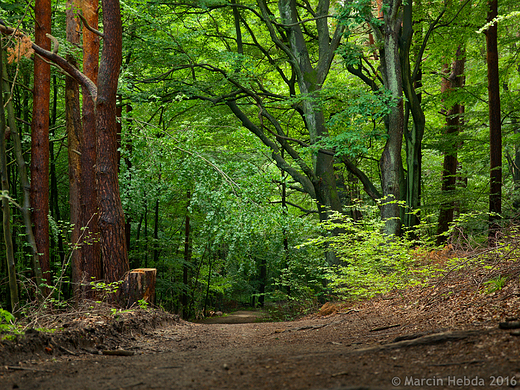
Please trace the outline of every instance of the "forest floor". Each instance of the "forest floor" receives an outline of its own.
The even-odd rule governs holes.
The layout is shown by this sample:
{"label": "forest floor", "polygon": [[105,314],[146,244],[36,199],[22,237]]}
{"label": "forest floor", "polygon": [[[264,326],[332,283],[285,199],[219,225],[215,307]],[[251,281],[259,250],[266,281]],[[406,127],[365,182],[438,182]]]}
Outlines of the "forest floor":
{"label": "forest floor", "polygon": [[[497,389],[520,387],[520,332],[514,328],[520,326],[520,291],[517,274],[508,284],[493,292],[483,290],[483,276],[487,271],[482,269],[441,278],[432,285],[393,292],[368,300],[351,303],[326,304],[316,314],[291,322],[220,323],[190,323],[158,310],[139,310],[108,316],[77,315],[72,318],[62,318],[60,331],[50,334],[33,330],[14,341],[0,341],[0,389],[297,389]],[[230,315],[221,319],[229,322],[240,317]],[[255,315],[248,312],[239,315]]]}

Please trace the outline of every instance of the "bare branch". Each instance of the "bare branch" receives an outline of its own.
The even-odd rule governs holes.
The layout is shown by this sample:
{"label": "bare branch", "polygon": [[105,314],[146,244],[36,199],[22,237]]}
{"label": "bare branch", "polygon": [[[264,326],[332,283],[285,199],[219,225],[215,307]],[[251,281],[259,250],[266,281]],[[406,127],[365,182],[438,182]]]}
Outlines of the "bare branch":
{"label": "bare branch", "polygon": [[282,27],[292,27],[301,24],[306,23],[312,21],[314,21],[325,18],[330,18],[334,16],[332,15],[323,15],[312,18],[306,19],[293,23],[289,24],[285,24],[274,22],[274,24],[275,24]]}
{"label": "bare branch", "polygon": [[[309,210],[302,207],[298,205],[291,202],[285,201],[285,203],[291,206],[299,209],[307,214],[315,213],[319,213],[318,212],[317,210]],[[278,204],[283,202],[281,201],[272,201],[269,203],[274,204]]]}
{"label": "bare branch", "polygon": [[87,21],[81,13],[78,13],[78,16],[81,20],[85,28],[91,32],[103,38],[104,38],[104,34],[98,30],[95,29],[89,25]]}
{"label": "bare branch", "polygon": [[52,53],[56,55],[57,55],[59,48],[59,42],[55,37],[50,34],[47,33],[46,36],[52,41],[54,46],[53,49]]}
{"label": "bare branch", "polygon": [[[97,98],[97,87],[94,82],[87,77],[75,67],[62,57],[53,52],[48,51],[32,42],[31,46],[35,53],[49,61],[50,61],[78,81],[81,85],[85,87],[95,102]],[[20,37],[28,36],[20,31],[5,26],[0,24],[0,32],[5,35],[22,38]]]}

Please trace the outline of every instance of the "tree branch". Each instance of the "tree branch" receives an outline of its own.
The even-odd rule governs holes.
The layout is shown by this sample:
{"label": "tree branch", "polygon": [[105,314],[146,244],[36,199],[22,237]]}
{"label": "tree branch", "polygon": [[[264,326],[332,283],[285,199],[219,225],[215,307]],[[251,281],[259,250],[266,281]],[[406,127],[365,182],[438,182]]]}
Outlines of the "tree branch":
{"label": "tree branch", "polygon": [[335,17],[332,15],[322,15],[316,17],[302,20],[294,23],[289,24],[285,24],[276,22],[273,23],[275,24],[282,27],[292,27],[300,24],[307,23],[307,22],[319,20],[324,18],[328,18]]}
{"label": "tree branch", "polygon": [[303,175],[290,165],[285,160],[281,155],[281,152],[277,144],[267,137],[261,128],[260,128],[251,121],[244,112],[240,110],[235,100],[227,100],[226,104],[245,127],[258,137],[263,143],[271,149],[273,159],[279,168],[288,173],[293,179],[301,184],[304,189],[312,198],[316,198],[316,195],[314,187],[310,179]]}
{"label": "tree branch", "polygon": [[[315,213],[319,213],[318,212],[317,210],[309,210],[302,207],[298,205],[293,203],[286,200],[284,203],[299,209],[307,214]],[[282,203],[281,199],[280,201],[272,201],[269,203],[273,204],[277,204]]]}
{"label": "tree branch", "polygon": [[78,13],[78,16],[81,20],[85,28],[91,32],[103,38],[105,37],[103,33],[92,27],[91,27],[87,21],[81,13]]}
{"label": "tree branch", "polygon": [[364,187],[365,192],[375,201],[382,198],[382,196],[365,173],[363,172],[353,163],[347,157],[343,156],[341,159],[344,164],[351,173],[353,174],[360,180]]}
{"label": "tree branch", "polygon": [[[89,93],[94,102],[97,98],[97,87],[94,82],[87,77],[75,67],[62,57],[53,52],[46,50],[32,42],[31,45],[35,53],[54,64],[67,73],[81,84]],[[27,35],[18,30],[13,29],[0,24],[0,31],[2,34],[17,37],[26,37]]]}

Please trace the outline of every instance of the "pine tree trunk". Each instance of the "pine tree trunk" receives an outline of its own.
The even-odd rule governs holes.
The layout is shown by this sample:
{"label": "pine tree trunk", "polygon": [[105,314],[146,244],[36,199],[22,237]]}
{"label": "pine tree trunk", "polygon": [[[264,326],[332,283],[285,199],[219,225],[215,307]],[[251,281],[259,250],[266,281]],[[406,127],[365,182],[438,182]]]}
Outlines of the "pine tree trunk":
{"label": "pine tree trunk", "polygon": [[[49,206],[49,112],[50,90],[50,64],[38,56],[34,56],[34,76],[33,109],[31,145],[31,204],[36,244],[44,280],[47,285],[51,285],[49,241],[49,224],[48,220]],[[46,34],[51,34],[51,0],[36,0],[35,7],[35,44],[49,51],[52,44]],[[44,294],[47,289],[43,289]]]}
{"label": "pine tree trunk", "polygon": [[117,154],[116,96],[118,79],[122,56],[122,27],[119,0],[103,0],[103,11],[104,43],[98,78],[98,97],[96,102],[97,150],[96,177],[100,215],[99,220],[104,277],[107,282],[114,282],[120,280],[129,269],[128,256],[126,244],[124,216],[119,192]]}
{"label": "pine tree trunk", "polygon": [[[98,280],[103,279],[103,266],[101,256],[101,249],[99,227],[98,194],[96,186],[95,167],[97,155],[96,150],[97,135],[96,124],[96,116],[94,103],[85,88],[83,88],[83,108],[82,115],[83,131],[80,144],[81,150],[80,162],[81,180],[80,195],[81,199],[80,226],[85,229],[84,243],[80,250],[82,252],[79,278],[83,279],[88,283],[91,279]],[[97,84],[99,65],[99,36],[93,33],[83,26],[83,70],[85,75]],[[92,28],[98,29],[98,0],[86,0],[82,2],[84,18]],[[87,298],[93,298],[94,292],[88,289],[85,293]]]}
{"label": "pine tree trunk", "polygon": [[[81,174],[80,157],[82,152],[80,145],[82,134],[81,113],[79,95],[79,86],[77,81],[71,77],[66,76],[65,87],[66,122],[68,145],[69,184],[70,221],[73,226],[71,235],[72,251],[71,263],[72,267],[72,279],[76,298],[81,288],[82,277],[81,264],[82,264],[81,257],[82,253],[80,240],[82,223],[81,218],[81,195],[80,191],[81,185]],[[66,29],[66,33],[67,41],[75,45],[80,45],[80,27],[77,19],[75,15],[79,10],[75,0],[67,0],[66,13],[67,22]],[[66,59],[72,64],[77,67],[74,56],[69,54]]]}

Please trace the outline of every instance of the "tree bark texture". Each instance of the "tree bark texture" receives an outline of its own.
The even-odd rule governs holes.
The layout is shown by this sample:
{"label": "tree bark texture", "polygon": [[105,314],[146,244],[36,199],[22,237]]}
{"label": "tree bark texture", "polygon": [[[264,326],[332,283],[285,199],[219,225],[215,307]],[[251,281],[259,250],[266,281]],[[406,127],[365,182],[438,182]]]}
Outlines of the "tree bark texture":
{"label": "tree bark texture", "polygon": [[398,202],[400,198],[400,188],[402,164],[401,157],[402,142],[404,126],[404,108],[401,66],[399,52],[399,34],[402,20],[400,8],[401,0],[390,0],[385,3],[388,7],[384,14],[384,30],[382,36],[384,43],[384,48],[381,58],[385,87],[390,91],[396,103],[392,108],[386,122],[387,128],[387,140],[380,160],[380,164],[382,188],[381,215],[385,222],[385,230],[388,235],[400,235],[401,231],[400,208]]}
{"label": "tree bark texture", "polygon": [[[80,106],[79,85],[77,81],[70,76],[66,76],[65,85],[66,123],[68,144],[69,186],[70,221],[72,225],[71,243],[72,243],[71,263],[72,267],[72,279],[74,286],[74,292],[82,288],[80,287],[82,275],[81,268],[82,261],[81,260],[82,251],[80,249],[81,244],[80,240],[81,234],[81,195],[80,191],[81,185],[81,169],[80,162],[81,150],[80,143],[82,135],[81,110]],[[66,7],[66,35],[67,41],[75,45],[80,45],[80,30],[78,21],[75,15],[78,11],[78,6],[76,1],[68,0]],[[68,54],[67,59],[72,65],[77,66],[74,56]]]}
{"label": "tree bark texture", "polygon": [[410,56],[410,51],[412,43],[413,27],[412,7],[419,3],[409,1],[404,6],[402,31],[400,43],[401,42],[400,58],[402,70],[403,89],[407,100],[406,106],[407,112],[411,112],[413,121],[413,125],[409,128],[405,121],[404,130],[406,154],[406,165],[407,171],[404,198],[406,202],[407,209],[404,215],[403,225],[408,228],[415,226],[419,223],[419,217],[416,211],[421,207],[421,183],[422,161],[422,141],[424,134],[426,120],[421,104],[421,96],[415,91],[422,86],[420,64],[416,76],[412,75]]}
{"label": "tree bark texture", "polygon": [[153,304],[155,303],[155,290],[157,269],[153,268],[139,268],[131,271],[127,274],[121,288],[121,292],[124,299],[123,306],[129,308],[139,303],[139,301],[144,301]]}
{"label": "tree bark texture", "polygon": [[[81,150],[80,162],[81,168],[81,186],[80,190],[81,200],[81,227],[86,228],[84,240],[85,244],[80,248],[81,254],[81,278],[88,283],[90,279],[99,280],[103,279],[103,269],[99,228],[98,192],[96,186],[96,177],[95,166],[97,157],[96,148],[97,137],[95,104],[88,90],[84,86],[83,91],[83,103],[82,118],[83,130],[80,144]],[[99,68],[99,55],[100,37],[83,26],[83,71],[86,76],[97,84]],[[86,0],[82,2],[82,14],[91,28],[98,29],[98,0]],[[87,292],[87,297],[93,298],[94,291]]]}
{"label": "tree bark texture", "polygon": [[[489,207],[490,214],[489,219],[490,224],[489,231],[489,243],[493,246],[496,240],[497,224],[497,220],[500,219],[502,194],[502,148],[500,95],[498,57],[497,28],[496,23],[489,27],[486,33],[487,63],[489,111],[490,141],[490,184]],[[490,23],[498,14],[498,0],[492,0],[488,2],[489,10],[487,20]]]}
{"label": "tree bark texture", "polygon": [[[440,209],[437,232],[437,244],[444,243],[447,237],[443,233],[447,232],[450,224],[454,218],[455,202],[452,198],[456,187],[458,160],[457,155],[457,151],[460,146],[457,141],[456,136],[461,132],[461,116],[463,112],[463,108],[458,102],[446,111],[446,133],[448,144],[444,156],[441,191],[444,199],[451,199],[442,202]],[[465,63],[464,50],[460,45],[457,50],[456,57],[452,64],[450,76],[444,78],[441,87],[441,93],[448,93],[463,86],[464,82],[464,76],[463,78]],[[447,73],[447,65],[444,72]]]}
{"label": "tree bark texture", "polygon": [[[11,231],[11,221],[9,196],[9,187],[6,148],[6,122],[4,106],[3,91],[0,90],[0,174],[1,188],[4,193],[2,197],[3,221],[3,232],[6,251],[6,256],[9,284],[9,291],[11,306],[11,311],[16,311],[19,302],[18,287],[17,282],[13,243]],[[1,65],[3,63],[2,56],[2,50],[0,47],[0,80],[3,80],[3,71]]]}
{"label": "tree bark texture", "polygon": [[99,212],[99,226],[101,234],[101,248],[103,263],[104,278],[109,282],[119,281],[129,269],[128,256],[126,244],[124,216],[119,192],[117,154],[116,96],[118,79],[122,58],[122,27],[119,0],[105,0],[102,2],[103,10],[104,42],[98,77],[98,96],[96,102],[97,149],[96,180],[98,190]]}
{"label": "tree bark texture", "polygon": [[[39,57],[35,55],[34,61],[33,117],[32,122],[31,153],[31,203],[35,237],[40,265],[42,269],[43,277],[49,286],[51,283],[49,242],[49,224],[48,220],[49,206],[49,112],[50,90],[50,64]],[[36,0],[34,11],[35,15],[35,44],[46,50],[50,51],[51,43],[46,34],[51,34],[51,0]]]}

